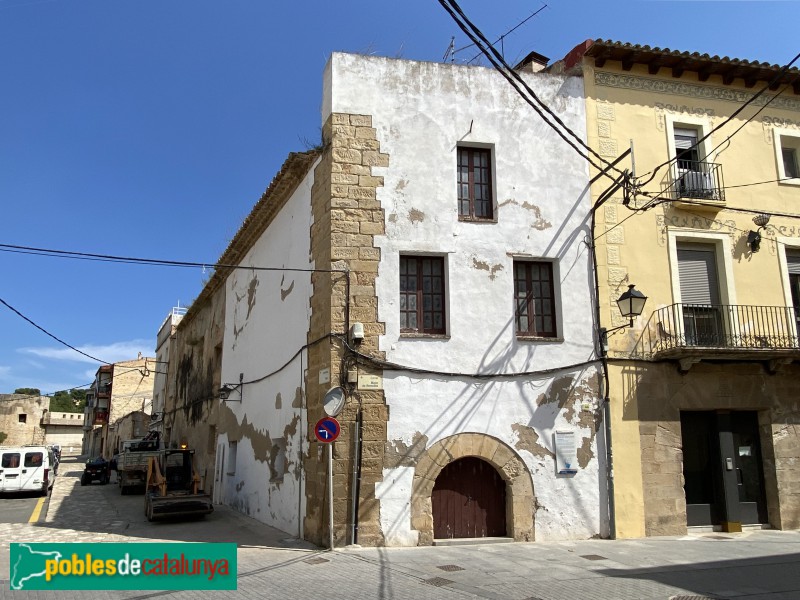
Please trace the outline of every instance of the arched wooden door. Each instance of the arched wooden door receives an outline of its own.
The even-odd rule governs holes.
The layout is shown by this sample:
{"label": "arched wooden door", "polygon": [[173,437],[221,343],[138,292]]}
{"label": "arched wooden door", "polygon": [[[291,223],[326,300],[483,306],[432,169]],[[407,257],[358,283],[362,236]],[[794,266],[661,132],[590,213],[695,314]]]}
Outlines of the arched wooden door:
{"label": "arched wooden door", "polygon": [[435,539],[487,537],[501,537],[506,535],[505,483],[496,470],[488,463],[476,457],[467,457],[456,460],[443,468],[436,480],[432,493],[432,505]]}

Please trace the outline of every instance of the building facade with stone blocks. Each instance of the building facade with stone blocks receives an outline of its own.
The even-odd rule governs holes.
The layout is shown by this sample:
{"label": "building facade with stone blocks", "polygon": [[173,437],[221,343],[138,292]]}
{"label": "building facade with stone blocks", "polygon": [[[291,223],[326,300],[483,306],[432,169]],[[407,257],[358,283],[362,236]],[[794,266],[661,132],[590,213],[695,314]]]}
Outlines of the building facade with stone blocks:
{"label": "building facade with stone blocks", "polygon": [[[587,165],[539,118],[500,74],[489,68],[334,54],[326,69],[323,121],[331,146],[331,258],[346,261],[355,276],[349,320],[364,323],[365,337],[348,368],[358,370],[354,392],[364,416],[358,524],[359,543],[395,545],[426,545],[438,538],[495,536],[526,540],[585,538],[606,534],[605,457],[599,400],[599,367],[593,347],[593,306],[589,256],[585,243],[589,209]],[[586,140],[582,79],[543,73],[520,73],[525,82],[564,123]],[[359,406],[350,400],[344,422]]]}
{"label": "building facade with stone blocks", "polygon": [[800,88],[797,71],[761,63],[591,39],[577,47],[550,71],[583,76],[586,94],[587,134],[591,146],[608,162],[633,149],[615,168],[629,171],[626,184],[604,202],[603,195],[613,182],[602,176],[592,186],[601,325],[610,330],[629,323],[617,309],[616,300],[632,284],[648,297],[644,312],[629,326],[608,333],[608,360],[613,452],[615,534],[620,537],[686,534],[687,527],[698,526],[734,531],[746,525],[791,529],[800,528],[800,481],[794,467],[800,455],[796,424],[800,418],[800,344],[797,333],[800,310]]}
{"label": "building facade with stone blocks", "polygon": [[92,456],[102,456],[109,460],[118,449],[111,444],[110,426],[126,415],[136,411],[150,410],[152,405],[154,378],[156,363],[154,357],[144,357],[140,356],[135,359],[101,366],[96,373],[95,379],[88,391],[83,426],[84,432],[82,453]]}
{"label": "building facade with stone blocks", "polygon": [[[588,169],[491,69],[334,54],[324,73],[321,149],[290,155],[219,261],[221,265],[199,298],[224,285],[224,327],[216,447],[214,499],[279,528],[318,543],[378,545],[425,545],[441,537],[505,537],[519,540],[584,538],[608,534],[605,459],[598,361],[594,351],[591,274],[585,239],[588,232]],[[586,135],[582,80],[571,76],[524,74],[525,81],[580,136]],[[343,387],[346,401],[338,419],[342,431],[333,445],[333,532],[328,526],[326,444],[318,441],[314,425],[326,415],[322,402],[331,387]],[[168,381],[172,381],[175,356],[171,354]],[[179,338],[195,306],[177,329]]]}
{"label": "building facade with stone blocks", "polygon": [[150,417],[148,405],[148,412],[139,410],[131,412],[116,420],[110,429],[108,443],[109,451],[112,456],[122,451],[124,441],[144,438],[148,432]]}
{"label": "building facade with stone blocks", "polygon": [[48,413],[50,398],[45,396],[35,396],[19,394],[0,394],[0,433],[4,434],[0,441],[0,445],[11,446],[16,446],[28,444],[45,444],[45,430],[42,423],[43,417]]}
{"label": "building facade with stone blocks", "polygon": [[217,270],[188,310],[173,313],[162,326],[159,335],[160,356],[157,370],[165,379],[156,381],[163,386],[155,390],[163,400],[156,429],[160,430],[162,443],[165,448],[177,448],[183,445],[194,451],[194,466],[201,481],[201,487],[208,494],[214,494],[216,483],[214,478],[216,438],[219,414],[219,390],[221,383],[222,344],[224,333],[225,292],[222,273]]}

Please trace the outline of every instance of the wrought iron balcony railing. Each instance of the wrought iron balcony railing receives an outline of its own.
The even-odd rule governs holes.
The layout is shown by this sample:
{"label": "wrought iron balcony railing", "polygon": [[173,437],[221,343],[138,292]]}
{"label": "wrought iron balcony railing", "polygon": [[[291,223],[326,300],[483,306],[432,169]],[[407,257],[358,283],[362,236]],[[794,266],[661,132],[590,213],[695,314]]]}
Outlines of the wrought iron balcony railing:
{"label": "wrought iron balcony railing", "polygon": [[724,184],[721,165],[715,163],[685,160],[679,160],[673,167],[671,175],[667,183],[666,193],[675,200],[688,199],[721,202],[725,200]]}
{"label": "wrought iron balcony railing", "polygon": [[800,310],[793,307],[777,306],[688,304],[674,304],[656,310],[652,315],[645,331],[643,341],[651,356],[668,353],[675,354],[681,350],[699,350],[754,351],[767,354],[771,351],[800,350]]}

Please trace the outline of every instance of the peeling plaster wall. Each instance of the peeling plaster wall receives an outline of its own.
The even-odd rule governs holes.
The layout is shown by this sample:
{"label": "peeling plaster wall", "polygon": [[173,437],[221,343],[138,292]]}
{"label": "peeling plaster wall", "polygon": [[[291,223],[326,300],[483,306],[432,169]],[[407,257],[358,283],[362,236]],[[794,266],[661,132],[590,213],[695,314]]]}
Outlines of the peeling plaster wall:
{"label": "peeling plaster wall", "polygon": [[204,490],[210,494],[214,492],[215,443],[218,421],[218,391],[221,379],[221,352],[224,329],[225,290],[220,287],[211,295],[194,303],[190,313],[180,321],[174,336],[169,336],[161,348],[168,348],[169,363],[167,369],[163,419],[159,425],[163,433],[163,442],[166,447],[178,447],[182,442],[195,451],[194,464]]}
{"label": "peeling plaster wall", "polygon": [[[518,96],[500,75],[488,68],[333,54],[324,83],[330,95],[323,108],[323,123],[329,112],[370,115],[381,150],[390,156],[389,167],[373,169],[373,174],[385,178],[376,195],[386,215],[385,234],[375,236],[381,259],[377,281],[378,321],[387,324],[379,345],[389,361],[438,371],[470,373],[540,371],[593,359],[592,284],[588,253],[583,241],[588,232],[588,167]],[[469,380],[384,371],[384,392],[390,411],[384,481],[375,485],[387,545],[414,545],[417,536],[409,521],[414,457],[397,460],[397,447],[413,447],[423,438],[426,448],[448,436],[466,432],[484,433],[503,441],[517,452],[533,476],[536,539],[584,538],[607,532],[603,450],[597,439],[598,388],[593,365],[584,371],[560,372],[553,376],[477,383]],[[444,257],[447,275],[447,337],[401,337],[398,318],[399,258],[402,253],[427,253]],[[557,283],[559,341],[520,341],[515,336],[513,309],[513,257],[552,259]],[[456,146],[461,143],[493,148],[495,223],[459,222],[456,198]],[[577,134],[586,137],[582,79],[558,76],[522,74],[535,91]],[[581,465],[577,476],[556,476],[552,434],[561,427],[576,431]]]}
{"label": "peeling plaster wall", "polygon": [[[244,385],[241,403],[238,389],[230,394],[230,400],[221,404],[217,453],[224,448],[224,456],[217,461],[218,498],[224,503],[263,522],[290,533],[298,534],[303,482],[301,455],[306,451],[302,438],[306,422],[304,370],[307,366],[306,351],[291,359],[306,344],[310,313],[311,278],[308,272],[237,269],[231,273],[226,282],[225,336],[222,365],[222,383],[238,384],[242,373],[245,382],[256,380],[289,364],[279,372],[258,382]],[[311,222],[310,195],[313,173],[312,169],[247,254],[240,264],[244,266],[309,269],[310,226]],[[234,469],[229,466],[229,442],[236,442],[237,461]]]}

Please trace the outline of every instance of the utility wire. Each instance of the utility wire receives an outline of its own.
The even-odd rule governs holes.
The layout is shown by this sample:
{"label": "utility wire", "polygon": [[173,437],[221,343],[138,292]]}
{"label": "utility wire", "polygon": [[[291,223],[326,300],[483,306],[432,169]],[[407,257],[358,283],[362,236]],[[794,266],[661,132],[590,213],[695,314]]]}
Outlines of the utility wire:
{"label": "utility wire", "polygon": [[82,351],[59,338],[45,329],[23,314],[0,297],[0,302],[13,312],[32,325],[56,341],[80,354],[98,362],[108,365],[113,364]]}
{"label": "utility wire", "polygon": [[388,370],[404,371],[417,374],[456,378],[465,378],[482,380],[503,379],[525,377],[534,377],[540,375],[547,375],[558,372],[578,369],[592,365],[598,362],[597,358],[572,364],[535,371],[529,371],[509,373],[472,373],[441,371],[412,366],[396,363],[361,353],[350,345],[344,336],[334,335],[333,336],[340,340],[344,347],[363,364]]}
{"label": "utility wire", "polygon": [[728,185],[723,189],[729,189],[747,187],[766,184],[771,183],[775,183],[783,181],[795,180],[798,178],[789,177],[781,178],[763,181],[749,183],[743,184],[732,185]]}
{"label": "utility wire", "polygon": [[[711,129],[707,134],[698,139],[692,147],[695,148],[712,134],[730,122],[748,106],[761,96],[783,76],[800,57],[800,52],[788,64],[783,66],[777,74],[760,90],[745,102],[723,121],[719,124]],[[651,171],[641,176],[643,178],[649,174],[651,176],[640,185],[645,185],[653,180],[660,169],[673,163],[678,157],[674,157],[658,165]],[[774,98],[767,102],[768,105]],[[749,122],[749,119],[744,122]]]}
{"label": "utility wire", "polygon": [[[492,45],[495,45],[499,42],[503,42],[504,38],[526,23],[549,6],[543,3],[543,6],[538,9],[515,26],[500,36]],[[472,58],[465,63],[469,64],[476,60],[483,52],[477,54]],[[454,51],[453,55],[459,51],[464,50],[475,45],[474,43]]]}
{"label": "utility wire", "polygon": [[0,251],[11,251],[45,256],[114,262],[160,266],[225,269],[237,269],[254,271],[301,272],[310,272],[345,273],[345,269],[322,269],[279,267],[265,267],[238,265],[219,263],[197,262],[120,256],[50,249],[0,243]]}
{"label": "utility wire", "polygon": [[[534,110],[550,128],[554,130],[559,136],[585,160],[606,176],[613,178],[597,164],[569,138],[568,134],[595,157],[621,174],[622,172],[614,167],[604,158],[589,146],[556,115],[536,94],[518,73],[511,68],[497,50],[493,48],[485,36],[465,15],[455,0],[438,0],[442,6],[461,29],[487,57],[494,67],[512,86],[517,92]],[[544,113],[551,116],[563,129],[558,128]]]}

